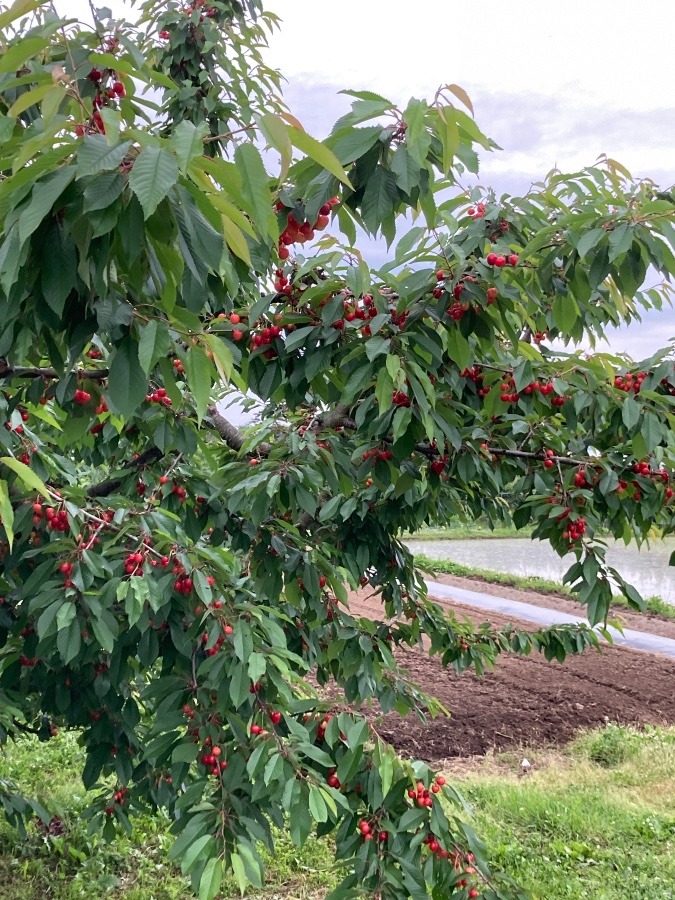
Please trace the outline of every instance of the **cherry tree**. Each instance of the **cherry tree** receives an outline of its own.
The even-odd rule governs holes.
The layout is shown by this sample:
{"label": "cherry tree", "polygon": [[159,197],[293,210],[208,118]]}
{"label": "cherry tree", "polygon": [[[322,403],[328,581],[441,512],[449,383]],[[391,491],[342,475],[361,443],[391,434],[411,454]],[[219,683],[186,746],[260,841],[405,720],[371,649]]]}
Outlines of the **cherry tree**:
{"label": "cherry tree", "polygon": [[[0,443],[0,738],[77,728],[83,739],[91,824],[111,838],[141,810],[169,810],[176,838],[171,852],[203,900],[215,897],[226,869],[244,886],[264,883],[259,847],[273,848],[274,829],[287,829],[298,846],[312,833],[330,835],[345,876],[332,898],[518,897],[507,876],[492,872],[455,791],[426,764],[401,758],[378,735],[372,709],[432,715],[438,708],[407,676],[399,649],[423,649],[453,671],[485,671],[501,653],[540,652],[558,661],[598,644],[590,626],[553,627],[532,632],[471,625],[431,601],[400,534],[457,516],[525,526],[575,561],[565,576],[594,625],[608,620],[614,584],[638,608],[642,598],[606,561],[602,533],[640,542],[654,525],[672,532],[674,364],[668,348],[641,362],[574,348],[668,300],[674,241],[675,197],[608,158],[568,176],[554,170],[521,198],[462,189],[457,180],[496,146],[477,127],[468,95],[456,85],[445,85],[430,102],[413,98],[404,109],[371,92],[351,92],[352,107],[322,143],[309,135],[280,99],[280,76],[264,63],[265,36],[277,21],[254,0],[141,2],[137,22],[114,22],[102,10],[91,25],[62,18],[42,0],[18,0],[1,14],[0,101]],[[233,389],[259,402],[258,422],[242,430],[231,421],[221,400]],[[0,801],[17,827],[42,807],[3,782]],[[348,592],[362,586],[382,600],[376,620],[350,613]],[[375,270],[357,247],[363,231],[387,242],[389,261]]]}

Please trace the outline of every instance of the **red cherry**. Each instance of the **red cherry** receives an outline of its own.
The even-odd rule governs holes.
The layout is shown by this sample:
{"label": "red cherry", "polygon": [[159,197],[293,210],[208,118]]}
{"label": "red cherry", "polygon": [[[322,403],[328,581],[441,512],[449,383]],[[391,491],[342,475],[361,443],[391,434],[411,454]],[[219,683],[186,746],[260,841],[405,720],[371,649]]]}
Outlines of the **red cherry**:
{"label": "red cherry", "polygon": [[229,321],[233,324],[236,325],[240,323],[241,321],[241,316],[236,313],[231,313],[229,317]]}
{"label": "red cherry", "polygon": [[519,258],[517,254],[511,254],[508,258],[508,262],[510,266],[515,266],[518,264]]}
{"label": "red cherry", "polygon": [[487,264],[490,265],[495,265],[498,257],[495,253],[492,252],[487,255],[486,260]]}

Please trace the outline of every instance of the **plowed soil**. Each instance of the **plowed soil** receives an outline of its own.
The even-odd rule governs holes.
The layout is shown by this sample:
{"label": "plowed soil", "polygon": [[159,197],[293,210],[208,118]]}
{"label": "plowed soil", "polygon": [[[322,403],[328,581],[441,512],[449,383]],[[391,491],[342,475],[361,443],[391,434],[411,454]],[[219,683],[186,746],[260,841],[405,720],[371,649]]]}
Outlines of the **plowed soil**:
{"label": "plowed soil", "polygon": [[[525,657],[501,655],[493,671],[479,678],[469,672],[459,677],[419,651],[401,652],[399,659],[415,681],[452,712],[451,718],[437,718],[424,723],[416,717],[389,714],[379,721],[378,732],[404,755],[429,761],[482,754],[491,749],[507,749],[561,745],[569,741],[579,729],[602,725],[608,722],[639,725],[675,724],[675,661],[666,657],[618,647],[604,647],[601,652],[590,651],[580,657],[570,657],[564,664],[546,662],[540,655]],[[508,621],[524,629],[533,628],[530,624],[454,603],[446,603],[458,616],[502,626]],[[352,614],[381,618],[382,612],[378,599],[362,591],[349,599]],[[533,603],[533,595],[521,593],[517,599]],[[656,630],[652,620],[649,630]],[[631,620],[631,627],[640,627]]]}

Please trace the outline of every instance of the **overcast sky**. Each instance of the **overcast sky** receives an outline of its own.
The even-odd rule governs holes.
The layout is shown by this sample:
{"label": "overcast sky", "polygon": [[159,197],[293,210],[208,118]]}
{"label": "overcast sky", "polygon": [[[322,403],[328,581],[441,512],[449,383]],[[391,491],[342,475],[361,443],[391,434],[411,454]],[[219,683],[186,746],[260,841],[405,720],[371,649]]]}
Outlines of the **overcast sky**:
{"label": "overcast sky", "polygon": [[[365,0],[325,0],[309,3],[293,0],[269,0],[265,6],[283,19],[282,29],[272,36],[267,61],[286,76],[285,97],[292,111],[312,134],[323,137],[348,106],[350,99],[337,93],[342,88],[374,90],[402,105],[412,96],[431,98],[440,84],[457,83],[472,96],[478,125],[504,149],[483,156],[478,182],[502,192],[521,192],[555,166],[568,171],[593,163],[601,152],[620,161],[636,175],[649,176],[664,187],[675,183],[675,101],[675,58],[670,43],[675,23],[675,0],[644,0],[637,6],[612,0],[565,0],[564,4],[543,3],[539,0],[514,0],[509,4],[485,0],[477,7],[451,0],[417,0],[414,4]],[[636,358],[646,356],[675,335],[675,311],[646,315],[643,324],[624,329],[612,339],[612,350],[629,352]],[[59,11],[87,16],[86,0],[55,0]],[[383,261],[384,247],[374,246],[371,259],[378,265]],[[103,4],[124,15],[122,0],[111,0]]]}

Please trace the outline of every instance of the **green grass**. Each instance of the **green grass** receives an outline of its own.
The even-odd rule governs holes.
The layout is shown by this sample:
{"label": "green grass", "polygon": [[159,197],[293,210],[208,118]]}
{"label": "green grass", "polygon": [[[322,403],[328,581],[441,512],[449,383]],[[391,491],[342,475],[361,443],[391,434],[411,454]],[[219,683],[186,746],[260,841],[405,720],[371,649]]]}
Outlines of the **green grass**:
{"label": "green grass", "polygon": [[[635,730],[611,725],[582,735],[564,751],[535,750],[504,753],[450,764],[448,774],[473,807],[473,826],[487,839],[491,862],[521,883],[536,900],[665,900],[675,898],[675,728]],[[168,859],[168,821],[162,817],[136,819],[134,836],[121,835],[113,845],[87,835],[79,816],[85,801],[78,775],[83,756],[73,734],[62,734],[46,745],[28,737],[8,746],[1,760],[2,775],[18,781],[25,792],[39,797],[65,820],[65,837],[46,837],[33,825],[24,841],[4,822],[0,823],[0,900],[68,900],[105,897],[140,900],[187,900],[192,896],[187,882]],[[276,857],[268,860],[268,880],[264,890],[252,890],[247,896],[259,900],[320,900],[336,883],[329,842],[311,839],[301,851],[280,835]],[[519,777],[522,752],[534,763],[530,775]],[[230,899],[239,895],[236,885],[228,879],[220,896]]]}
{"label": "green grass", "polygon": [[[534,576],[523,576],[471,567],[448,560],[432,559],[423,555],[418,555],[415,560],[419,565],[433,570],[438,573],[454,575],[460,577],[473,577],[490,584],[498,584],[572,599],[576,599],[576,595],[559,582]],[[645,599],[645,612],[671,619],[675,618],[675,606],[656,596]],[[629,609],[639,614],[639,610],[630,607],[626,597],[618,595],[613,598],[613,605]]]}
{"label": "green grass", "polygon": [[[123,898],[127,900],[187,900],[194,897],[188,881],[167,857],[172,840],[167,816],[148,816],[134,818],[134,833],[130,836],[120,833],[114,843],[106,843],[97,836],[87,835],[87,825],[78,817],[86,804],[84,791],[79,776],[83,762],[83,754],[73,734],[63,733],[45,744],[27,736],[0,749],[0,772],[19,786],[24,794],[40,799],[50,811],[61,816],[66,830],[64,836],[47,836],[34,825],[30,825],[27,838],[23,839],[0,817],[0,900],[74,900],[78,898]],[[340,880],[331,869],[333,859],[328,842],[310,839],[300,851],[283,835],[279,835],[276,857],[266,859],[268,880],[264,890],[254,889],[246,896],[260,900],[319,900]],[[240,897],[239,889],[233,879],[227,879],[219,896],[225,898]]]}
{"label": "green grass", "polygon": [[403,539],[414,540],[443,540],[507,538],[529,538],[531,534],[531,528],[517,530],[513,525],[497,525],[492,529],[486,521],[479,520],[472,523],[453,523],[443,527],[433,528],[424,528],[414,533],[406,533]]}
{"label": "green grass", "polygon": [[475,811],[475,827],[488,843],[492,864],[507,871],[538,900],[630,900],[663,900],[675,898],[675,729],[649,729],[642,732],[610,725],[604,730],[584,735],[564,752],[525,752],[535,767],[527,777],[518,777],[521,754],[502,754],[485,760],[472,771],[459,777],[459,787]]}

